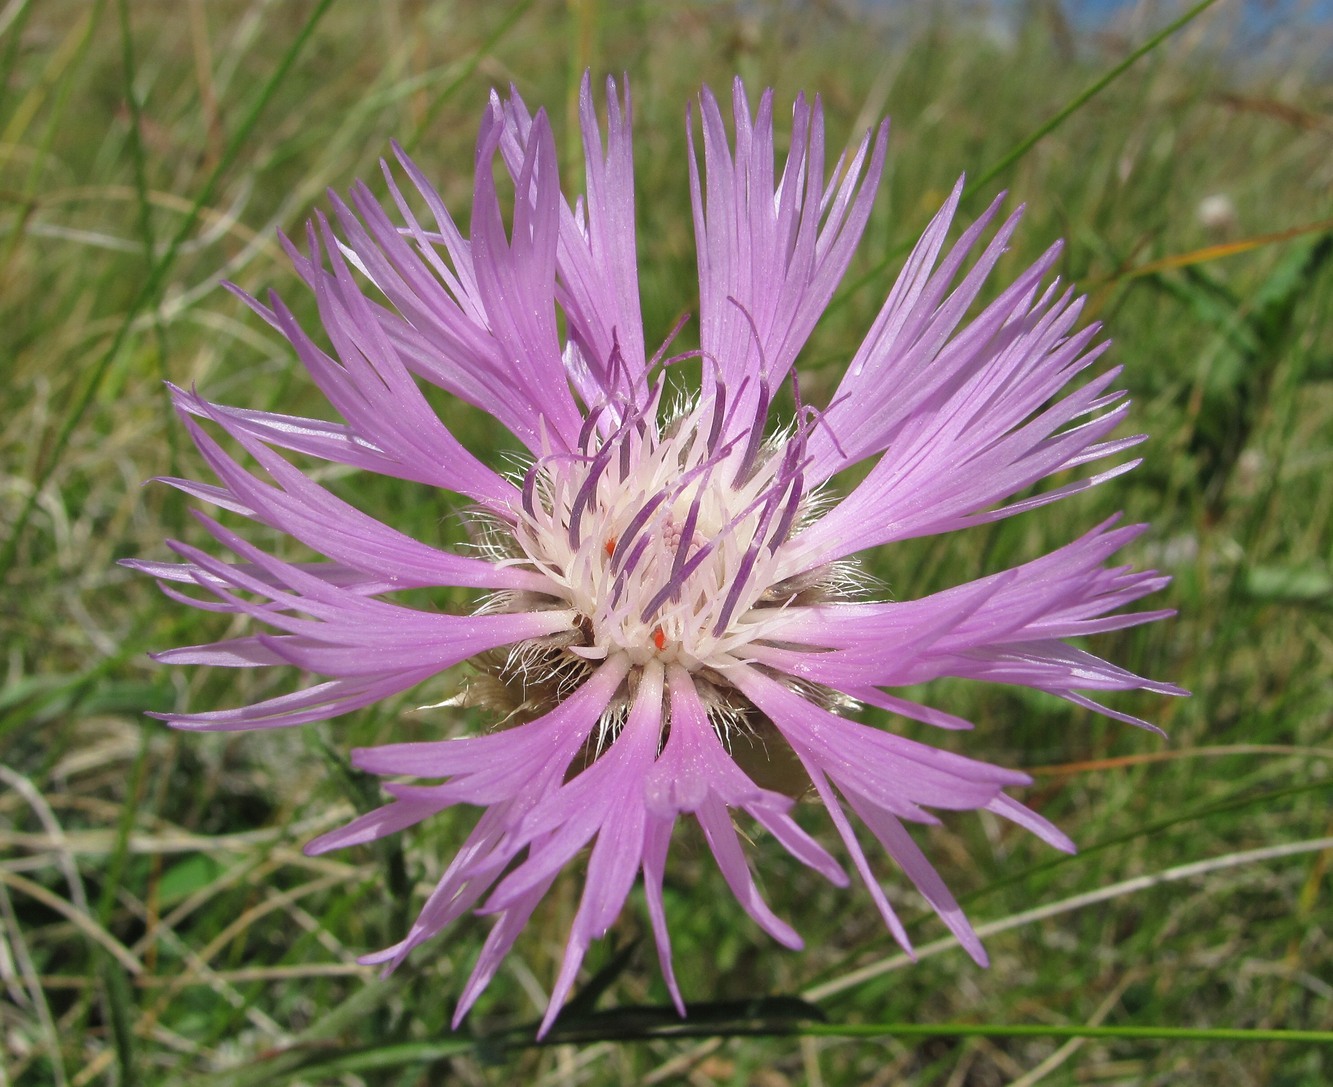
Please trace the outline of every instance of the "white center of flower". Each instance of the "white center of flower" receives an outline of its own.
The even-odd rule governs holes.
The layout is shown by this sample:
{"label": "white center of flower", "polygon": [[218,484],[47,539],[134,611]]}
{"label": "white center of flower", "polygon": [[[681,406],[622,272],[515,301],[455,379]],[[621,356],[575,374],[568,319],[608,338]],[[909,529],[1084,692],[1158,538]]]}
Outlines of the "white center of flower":
{"label": "white center of flower", "polygon": [[551,580],[550,594],[578,613],[587,644],[570,650],[591,660],[624,651],[637,666],[655,657],[692,669],[721,666],[767,626],[759,601],[778,606],[781,547],[795,522],[803,498],[799,438],[761,449],[755,435],[721,442],[714,421],[721,404],[699,402],[660,430],[653,416],[637,412],[600,432],[590,421],[581,453],[548,455],[528,473],[515,536],[528,559]]}

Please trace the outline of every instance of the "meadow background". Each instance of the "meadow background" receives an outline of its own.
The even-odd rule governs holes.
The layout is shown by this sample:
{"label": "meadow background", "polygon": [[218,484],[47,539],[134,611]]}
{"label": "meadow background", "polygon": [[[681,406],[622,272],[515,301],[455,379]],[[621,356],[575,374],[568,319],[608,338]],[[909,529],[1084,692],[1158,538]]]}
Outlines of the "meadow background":
{"label": "meadow background", "polygon": [[[0,1082],[18,1085],[487,1084],[1140,1084],[1317,1085],[1333,1079],[1332,1037],[1262,1034],[1333,1029],[1330,772],[1333,755],[1333,98],[1329,24],[1256,37],[1244,4],[1222,2],[1174,33],[1154,38],[1180,10],[1141,4],[1091,28],[1047,2],[1006,9],[824,3],[518,3],[309,0],[12,0],[0,5],[0,585],[0,1054]],[[1035,776],[1024,796],[1083,846],[1066,859],[1012,828],[967,815],[918,835],[988,940],[992,969],[977,970],[886,864],[880,870],[923,953],[912,967],[898,954],[862,891],[837,891],[760,839],[753,852],[771,903],[808,939],[804,954],[780,950],[745,920],[702,850],[678,832],[666,890],[688,1021],[669,1014],[639,899],[589,957],[588,986],[544,1048],[530,1042],[579,892],[576,878],[560,882],[460,1034],[446,1024],[486,925],[466,920],[383,983],[354,958],[397,939],[473,816],[458,811],[383,847],[306,859],[300,844],[375,801],[375,784],[346,772],[343,753],[374,738],[438,736],[485,726],[460,712],[412,710],[447,694],[451,676],[406,701],[278,735],[179,735],[143,712],[232,705],[290,688],[296,675],[228,675],[153,666],[145,651],[224,635],[226,625],[173,604],[115,559],[166,556],[165,536],[201,541],[180,495],[146,478],[203,473],[167,402],[164,378],[228,403],[320,416],[328,411],[286,348],[218,284],[278,290],[304,317],[314,312],[274,241],[359,176],[372,182],[391,137],[404,142],[466,222],[475,126],[489,89],[515,83],[530,104],[548,106],[577,190],[576,86],[583,70],[629,76],[633,87],[643,310],[651,344],[697,303],[682,116],[699,83],[775,86],[783,106],[801,89],[823,95],[833,146],[892,115],[891,157],[874,216],[843,290],[800,362],[808,399],[826,397],[911,243],[962,171],[975,183],[964,219],[1005,188],[1029,209],[997,284],[1064,236],[1060,274],[1078,281],[1113,338],[1147,460],[1128,477],[1053,507],[964,535],[885,550],[872,571],[905,598],[1038,555],[1119,510],[1155,526],[1126,557],[1176,576],[1161,599],[1179,618],[1096,640],[1110,659],[1194,690],[1190,700],[1124,696],[1113,704],[1162,725],[1167,740],[1021,691],[943,683],[915,693],[977,722],[974,734],[930,737]],[[409,484],[324,471],[321,478],[410,534],[447,543],[459,530],[448,500]],[[469,409],[440,405],[465,444],[493,449],[493,432]],[[827,841],[833,833],[812,809],[805,822]]]}

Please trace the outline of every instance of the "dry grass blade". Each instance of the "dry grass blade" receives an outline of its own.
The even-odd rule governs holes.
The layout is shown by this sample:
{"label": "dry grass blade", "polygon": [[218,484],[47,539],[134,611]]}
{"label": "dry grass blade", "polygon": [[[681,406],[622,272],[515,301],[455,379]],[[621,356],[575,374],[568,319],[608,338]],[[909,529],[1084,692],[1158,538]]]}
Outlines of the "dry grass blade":
{"label": "dry grass blade", "polygon": [[[1333,836],[1243,851],[1177,866],[1127,880],[975,926],[977,934],[983,939],[1044,920],[1161,885],[1222,871],[1303,854],[1333,849]],[[956,940],[949,938],[930,942],[917,948],[914,956],[899,953],[848,973],[839,978],[804,990],[801,994],[807,1000],[818,1001],[848,990],[873,979],[958,947]]]}

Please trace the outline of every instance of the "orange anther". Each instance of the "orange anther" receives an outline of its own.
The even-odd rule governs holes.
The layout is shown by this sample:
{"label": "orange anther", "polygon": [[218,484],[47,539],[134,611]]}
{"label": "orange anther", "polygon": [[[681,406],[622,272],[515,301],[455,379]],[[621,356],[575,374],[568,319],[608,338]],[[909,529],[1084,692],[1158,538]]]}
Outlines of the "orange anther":
{"label": "orange anther", "polygon": [[663,630],[660,626],[655,628],[652,634],[652,639],[657,649],[660,651],[665,649],[667,639]]}
{"label": "orange anther", "polygon": [[609,557],[614,555],[617,542],[617,538],[613,536],[605,540],[604,548],[606,553]]}

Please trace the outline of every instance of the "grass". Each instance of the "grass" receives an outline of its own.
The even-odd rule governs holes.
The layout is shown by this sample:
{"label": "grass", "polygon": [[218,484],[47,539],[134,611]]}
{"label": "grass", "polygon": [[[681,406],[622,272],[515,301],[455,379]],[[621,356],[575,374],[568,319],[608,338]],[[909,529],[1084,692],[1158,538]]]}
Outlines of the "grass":
{"label": "grass", "polygon": [[[1162,42],[1086,102],[1078,97],[1151,35],[1071,41],[1050,14],[1003,42],[961,19],[868,23],[833,5],[459,4],[14,2],[0,10],[0,333],[9,381],[0,439],[4,676],[0,699],[0,1022],[6,1055],[0,1082],[18,1085],[592,1083],[949,1085],[1215,1082],[1296,1086],[1327,1081],[1333,1023],[1329,905],[1333,567],[1333,234],[1333,94],[1315,42],[1241,65],[1221,47],[1239,23],[1224,3]],[[911,915],[921,961],[908,967],[861,895],[832,889],[756,842],[769,897],[808,940],[803,954],[783,952],[748,925],[688,835],[673,853],[667,901],[690,1020],[655,1013],[665,999],[638,905],[588,960],[607,988],[548,1047],[531,1047],[531,1021],[554,972],[578,887],[560,882],[462,1033],[447,1031],[450,1006],[486,929],[469,920],[381,984],[354,957],[396,939],[469,818],[447,816],[385,848],[306,859],[299,846],[374,794],[339,758],[374,737],[434,736],[441,718],[409,710],[437,692],[283,735],[179,736],[143,717],[144,710],[231,705],[288,687],[291,676],[227,676],[152,666],[144,652],[223,633],[113,563],[125,555],[164,557],[163,537],[200,538],[178,494],[143,479],[204,473],[166,404],[164,377],[230,403],[318,415],[326,410],[287,352],[217,284],[226,277],[257,293],[272,287],[310,316],[273,231],[298,229],[329,185],[344,189],[399,137],[465,212],[476,118],[489,88],[510,83],[551,110],[567,161],[575,162],[574,95],[583,69],[628,73],[635,88],[643,304],[650,342],[696,304],[681,109],[701,81],[820,91],[838,142],[891,113],[891,164],[861,254],[801,363],[812,401],[827,393],[886,292],[897,262],[960,172],[976,178],[1022,151],[968,200],[975,215],[1001,186],[1030,209],[999,280],[1063,235],[1062,274],[1079,281],[1112,334],[1148,445],[1144,466],[1108,487],[990,529],[893,548],[875,573],[911,596],[1041,553],[1118,509],[1155,525],[1129,558],[1169,570],[1178,620],[1100,639],[1111,660],[1192,688],[1193,699],[1123,698],[1116,705],[1160,723],[1167,741],[1018,691],[936,684],[929,699],[978,722],[963,748],[1035,776],[1025,797],[1077,839],[1083,852],[1065,859],[977,817],[950,818],[922,839],[988,939],[992,969],[977,971],[924,910]],[[410,485],[332,476],[366,508],[429,541],[454,538],[450,504]],[[485,449],[490,433],[472,412],[441,406],[464,442]]]}

